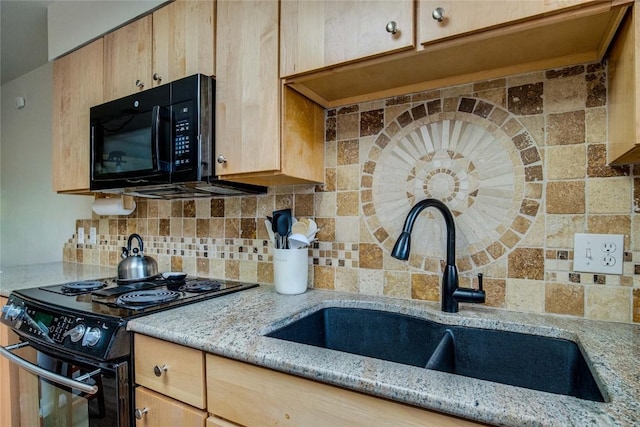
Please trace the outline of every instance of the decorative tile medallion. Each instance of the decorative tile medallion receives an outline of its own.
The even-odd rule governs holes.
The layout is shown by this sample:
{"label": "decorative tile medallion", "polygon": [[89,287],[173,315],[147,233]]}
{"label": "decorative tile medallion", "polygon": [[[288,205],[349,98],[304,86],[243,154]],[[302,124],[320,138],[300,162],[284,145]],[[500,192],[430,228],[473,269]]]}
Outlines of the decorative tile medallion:
{"label": "decorative tile medallion", "polygon": [[[363,163],[363,176],[371,175],[370,185],[362,188],[362,192],[371,192],[371,202],[362,202],[362,209],[372,235],[390,252],[402,228],[407,213],[416,202],[426,198],[433,198],[443,201],[453,213],[456,225],[456,252],[460,271],[470,270],[492,262],[508,254],[527,233],[538,210],[522,209],[522,206],[539,206],[541,200],[525,196],[528,182],[541,180],[542,176],[529,176],[524,169],[542,165],[539,152],[527,130],[515,117],[496,105],[476,98],[462,97],[457,100],[457,111],[445,113],[423,114],[428,108],[415,105],[389,124],[381,133]],[[427,258],[443,259],[445,252],[445,224],[439,213],[429,211],[422,214],[415,224],[412,235],[412,265],[428,268],[440,263],[425,262]],[[494,117],[502,117],[498,123]]]}

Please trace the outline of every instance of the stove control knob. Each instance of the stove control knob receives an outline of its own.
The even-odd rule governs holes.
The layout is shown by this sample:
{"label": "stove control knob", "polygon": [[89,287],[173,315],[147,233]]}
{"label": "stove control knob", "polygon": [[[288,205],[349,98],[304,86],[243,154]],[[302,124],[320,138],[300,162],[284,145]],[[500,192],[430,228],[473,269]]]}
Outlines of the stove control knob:
{"label": "stove control knob", "polygon": [[6,314],[5,315],[5,319],[7,319],[11,321],[15,321],[17,319],[22,317],[23,311],[23,307],[12,304],[8,304],[10,305],[5,305],[2,309],[2,313]]}
{"label": "stove control knob", "polygon": [[75,343],[81,340],[85,333],[86,329],[85,325],[83,324],[77,324],[75,327],[69,330],[65,333],[65,337],[69,336],[71,341]]}
{"label": "stove control knob", "polygon": [[82,346],[86,346],[91,347],[95,346],[99,341],[101,337],[101,332],[99,328],[93,327],[89,327],[86,331],[83,338],[82,342]]}

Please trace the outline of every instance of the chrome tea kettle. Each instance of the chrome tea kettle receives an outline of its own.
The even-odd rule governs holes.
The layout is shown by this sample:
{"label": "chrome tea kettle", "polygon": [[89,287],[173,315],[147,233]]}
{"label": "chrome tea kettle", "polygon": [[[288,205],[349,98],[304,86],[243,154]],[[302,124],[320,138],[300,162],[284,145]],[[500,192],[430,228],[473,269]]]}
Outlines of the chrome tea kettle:
{"label": "chrome tea kettle", "polygon": [[[125,281],[137,281],[151,278],[158,275],[158,269],[156,260],[149,256],[144,256],[143,243],[142,238],[137,234],[131,234],[128,239],[128,246],[122,248],[122,256],[123,260],[118,264],[118,280]],[[132,243],[133,239],[137,239],[139,248],[132,248]]]}

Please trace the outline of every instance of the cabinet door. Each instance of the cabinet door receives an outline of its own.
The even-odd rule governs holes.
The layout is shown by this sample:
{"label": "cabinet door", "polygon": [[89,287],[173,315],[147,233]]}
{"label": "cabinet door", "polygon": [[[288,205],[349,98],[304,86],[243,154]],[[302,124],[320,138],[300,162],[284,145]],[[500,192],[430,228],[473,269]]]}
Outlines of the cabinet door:
{"label": "cabinet door", "polygon": [[167,83],[191,75],[199,73],[210,76],[214,74],[215,52],[215,33],[214,29],[215,15],[214,1],[198,1],[178,0],[160,9],[153,13],[153,86]]}
{"label": "cabinet door", "polygon": [[52,148],[53,189],[59,192],[76,192],[89,191],[89,156],[90,138],[89,111],[90,107],[99,104],[103,101],[103,40],[100,39],[55,61],[53,65]]}
{"label": "cabinet door", "polygon": [[344,1],[322,0],[292,0],[281,2],[281,76],[287,76],[405,49],[414,48],[414,4],[412,0],[352,0]]}
{"label": "cabinet door", "polygon": [[231,1],[217,1],[216,73],[216,155],[226,158],[226,163],[216,163],[216,174],[223,175],[280,170],[280,88],[278,72],[278,1]]}
{"label": "cabinet door", "polygon": [[161,394],[149,390],[142,387],[137,387],[135,394],[135,410],[142,414],[140,418],[136,420],[136,426],[141,427],[181,426],[198,427],[205,427],[207,413],[187,405],[171,399]]}
{"label": "cabinet door", "polygon": [[[8,427],[20,425],[19,409],[20,400],[15,397],[19,395],[18,378],[18,367],[4,358],[0,358],[0,393],[0,426],[6,426]],[[5,346],[19,342],[18,336],[11,331],[6,325],[0,323],[0,345]],[[7,298],[0,296],[0,307],[4,306],[7,302]]]}
{"label": "cabinet door", "polygon": [[[525,19],[582,4],[591,0],[473,0],[469,1],[455,0],[419,0],[419,6],[418,35],[419,43],[428,44],[442,39],[479,31],[492,27]],[[440,7],[444,17],[441,22],[434,18],[434,11]]]}
{"label": "cabinet door", "polygon": [[104,47],[105,51],[104,60],[104,86],[105,100],[107,101],[123,97],[142,90],[152,87],[152,16],[148,15],[129,24],[109,34],[104,37]]}
{"label": "cabinet door", "polygon": [[138,334],[134,337],[135,371],[135,383],[141,385],[191,405],[202,409],[206,408],[204,355],[201,351]]}

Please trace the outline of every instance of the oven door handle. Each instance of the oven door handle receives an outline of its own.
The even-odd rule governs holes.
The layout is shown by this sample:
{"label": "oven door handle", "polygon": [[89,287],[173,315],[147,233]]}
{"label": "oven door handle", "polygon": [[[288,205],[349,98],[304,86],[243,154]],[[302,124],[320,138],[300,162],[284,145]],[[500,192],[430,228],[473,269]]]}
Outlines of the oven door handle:
{"label": "oven door handle", "polygon": [[[80,390],[82,392],[92,395],[97,393],[99,388],[95,385],[91,385],[54,373],[35,365],[11,352],[13,350],[29,345],[27,342],[7,346],[6,347],[0,346],[0,355],[24,369],[38,376],[46,379],[63,386]],[[83,379],[87,378],[99,373],[99,369],[89,374],[82,376]]]}

